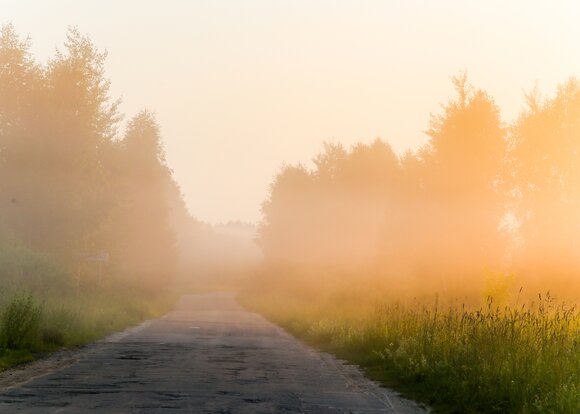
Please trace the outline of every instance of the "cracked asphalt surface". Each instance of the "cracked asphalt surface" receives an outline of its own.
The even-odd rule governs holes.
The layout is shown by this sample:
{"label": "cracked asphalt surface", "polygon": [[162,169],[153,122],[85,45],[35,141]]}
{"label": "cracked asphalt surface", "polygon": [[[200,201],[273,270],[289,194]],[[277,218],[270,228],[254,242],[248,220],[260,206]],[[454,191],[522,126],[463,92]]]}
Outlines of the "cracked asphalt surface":
{"label": "cracked asphalt surface", "polygon": [[299,413],[420,413],[426,411],[414,403],[404,399],[364,378],[358,369],[303,344],[263,318],[240,307],[231,293],[209,293],[184,296],[172,312],[165,316],[115,335],[88,348],[28,380],[22,380],[0,391],[0,413],[9,413]]}

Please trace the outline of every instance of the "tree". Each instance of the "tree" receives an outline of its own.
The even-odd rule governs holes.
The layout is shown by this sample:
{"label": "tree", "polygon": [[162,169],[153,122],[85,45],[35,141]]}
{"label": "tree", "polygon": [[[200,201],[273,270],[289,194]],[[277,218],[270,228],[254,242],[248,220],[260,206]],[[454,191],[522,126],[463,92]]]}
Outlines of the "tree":
{"label": "tree", "polygon": [[543,267],[545,271],[553,271],[556,265],[558,272],[566,272],[575,271],[580,264],[580,237],[578,236],[580,228],[580,189],[577,185],[580,181],[580,83],[575,77],[560,86],[552,99],[542,99],[536,89],[527,95],[527,107],[511,130],[509,158],[511,174],[506,178],[512,185],[513,205],[519,228],[519,233],[526,245],[520,259],[533,264],[532,267]]}
{"label": "tree", "polygon": [[310,209],[312,201],[310,198],[313,188],[311,175],[304,166],[284,166],[274,179],[270,186],[269,197],[262,204],[263,221],[259,229],[258,242],[268,260],[300,260],[306,252],[308,240],[307,227],[313,218]]}
{"label": "tree", "polygon": [[371,145],[359,144],[347,151],[341,145],[325,143],[323,151],[314,158],[315,169],[308,171],[304,166],[287,166],[276,177],[270,189],[270,196],[263,206],[264,219],[260,231],[260,242],[267,259],[280,259],[296,263],[314,266],[340,266],[343,270],[356,268],[362,264],[373,263],[378,256],[379,240],[385,218],[387,204],[392,202],[399,190],[397,184],[400,172],[399,160],[389,145],[376,139]]}
{"label": "tree", "polygon": [[141,112],[129,122],[121,147],[122,151],[118,186],[116,192],[123,198],[113,220],[117,255],[121,272],[133,283],[152,288],[165,284],[175,273],[177,256],[175,235],[170,222],[170,207],[174,204],[175,186],[168,168],[165,162],[158,125],[152,113],[146,110]]}
{"label": "tree", "polygon": [[403,179],[401,203],[394,224],[398,229],[395,233],[401,236],[401,244],[396,240],[390,242],[391,256],[402,259],[396,267],[407,273],[422,274],[426,277],[451,279],[456,276],[460,285],[463,278],[479,274],[486,268],[494,268],[500,265],[504,248],[504,238],[499,228],[505,214],[505,200],[499,190],[500,173],[505,157],[505,130],[502,126],[498,109],[493,100],[484,91],[476,89],[469,83],[464,73],[452,79],[457,95],[445,105],[441,114],[431,116],[430,126],[427,132],[429,143],[415,155],[409,154],[403,160]]}
{"label": "tree", "polygon": [[101,248],[103,226],[110,208],[107,192],[108,172],[103,168],[104,158],[108,156],[118,121],[117,102],[111,102],[108,94],[109,82],[104,76],[104,61],[106,54],[98,51],[87,37],[83,36],[75,29],[69,29],[64,52],[58,52],[43,71],[34,64],[28,53],[29,41],[20,41],[10,25],[3,29],[0,51],[1,60],[0,87],[3,93],[0,99],[0,111],[2,159],[2,188],[11,204],[5,209],[6,222],[26,243],[38,249],[50,252],[69,262],[74,261],[77,254]]}
{"label": "tree", "polygon": [[46,117],[40,146],[43,159],[51,161],[44,173],[51,181],[44,184],[50,191],[46,198],[52,202],[48,210],[53,215],[56,222],[67,231],[61,231],[57,238],[68,245],[62,246],[69,251],[80,250],[84,252],[103,249],[105,225],[112,207],[110,188],[111,173],[105,168],[106,160],[111,154],[113,143],[117,136],[117,128],[121,117],[118,112],[119,101],[110,100],[109,93],[110,82],[105,76],[104,65],[107,53],[98,50],[87,36],[82,35],[75,27],[68,30],[64,53],[59,50],[47,66],[46,81],[48,96],[45,113]]}
{"label": "tree", "polygon": [[109,97],[110,82],[105,76],[106,52],[99,51],[88,37],[83,35],[75,28],[69,29],[64,47],[45,66],[36,65],[29,52],[30,40],[18,38],[12,26],[6,25],[0,32],[0,229],[11,233],[26,246],[54,255],[59,262],[77,271],[84,255],[105,252],[110,253],[111,263],[110,272],[133,283],[159,287],[174,271],[176,259],[174,230],[171,226],[170,215],[178,217],[181,222],[194,220],[187,215],[181,194],[165,162],[158,125],[150,112],[144,110],[129,122],[124,139],[120,141],[118,130],[121,117],[118,111],[119,101]]}

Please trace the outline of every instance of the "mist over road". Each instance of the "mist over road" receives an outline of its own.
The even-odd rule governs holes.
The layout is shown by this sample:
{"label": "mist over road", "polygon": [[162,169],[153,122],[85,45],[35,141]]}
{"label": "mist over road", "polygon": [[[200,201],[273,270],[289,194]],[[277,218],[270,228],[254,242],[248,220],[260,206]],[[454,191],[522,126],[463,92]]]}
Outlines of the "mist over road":
{"label": "mist over road", "polygon": [[0,413],[73,413],[92,412],[115,413],[410,413],[423,412],[414,403],[407,401],[363,378],[357,369],[343,364],[330,356],[307,347],[257,314],[246,311],[236,303],[234,295],[229,293],[211,293],[184,296],[169,315],[111,337],[89,348],[70,365],[20,385],[5,390],[0,393]]}

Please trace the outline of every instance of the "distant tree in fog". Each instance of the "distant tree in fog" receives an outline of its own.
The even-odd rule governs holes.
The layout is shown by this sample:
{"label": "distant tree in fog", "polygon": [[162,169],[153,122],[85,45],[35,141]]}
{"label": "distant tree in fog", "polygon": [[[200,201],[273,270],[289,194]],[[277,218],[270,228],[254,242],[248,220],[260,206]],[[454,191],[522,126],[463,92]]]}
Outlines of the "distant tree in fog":
{"label": "distant tree in fog", "polygon": [[181,194],[166,165],[157,124],[151,112],[143,111],[129,122],[124,139],[119,136],[121,115],[118,111],[119,101],[109,97],[110,82],[105,76],[106,53],[98,50],[87,36],[82,35],[76,28],[69,29],[64,47],[43,66],[35,63],[29,51],[30,41],[19,37],[10,24],[0,30],[0,231],[33,248],[50,253],[72,269],[76,269],[80,256],[109,251],[111,259],[109,271],[138,284],[162,283],[174,271],[176,259],[174,228],[170,228],[169,217],[171,208],[182,204]]}
{"label": "distant tree in fog", "polygon": [[143,110],[129,122],[125,136],[120,146],[120,164],[121,172],[118,176],[120,183],[117,191],[122,195],[123,203],[119,206],[115,218],[115,236],[113,240],[117,245],[123,274],[137,282],[147,285],[163,284],[175,271],[177,257],[175,249],[176,239],[170,220],[170,210],[172,206],[172,197],[180,197],[173,183],[170,171],[165,162],[158,125],[152,113]]}
{"label": "distant tree in fog", "polygon": [[544,270],[555,273],[572,272],[580,265],[580,132],[580,82],[573,78],[558,87],[554,97],[544,100],[536,90],[527,95],[527,106],[511,130],[509,158],[509,174],[507,178],[512,186],[512,204],[518,221],[520,234],[525,241],[522,260],[533,262],[537,269],[541,261],[553,268]]}
{"label": "distant tree in fog", "polygon": [[429,221],[424,229],[426,239],[430,241],[430,247],[446,268],[454,264],[459,265],[457,271],[465,273],[495,264],[502,252],[503,244],[500,225],[505,214],[505,199],[498,186],[505,157],[506,143],[506,131],[502,126],[499,109],[488,94],[475,88],[468,82],[466,73],[453,78],[456,96],[445,105],[441,114],[432,116],[427,134],[429,138],[427,146],[421,155],[424,165],[421,178],[424,188],[424,213]]}

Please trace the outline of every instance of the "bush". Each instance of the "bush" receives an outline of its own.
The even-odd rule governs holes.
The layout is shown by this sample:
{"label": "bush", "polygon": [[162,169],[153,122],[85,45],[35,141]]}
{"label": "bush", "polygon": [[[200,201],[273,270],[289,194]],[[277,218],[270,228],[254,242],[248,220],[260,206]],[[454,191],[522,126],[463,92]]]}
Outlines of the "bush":
{"label": "bush", "polygon": [[3,313],[0,320],[0,343],[2,348],[7,349],[31,349],[38,340],[42,308],[34,299],[31,294],[25,294],[21,293],[15,295],[8,304]]}

